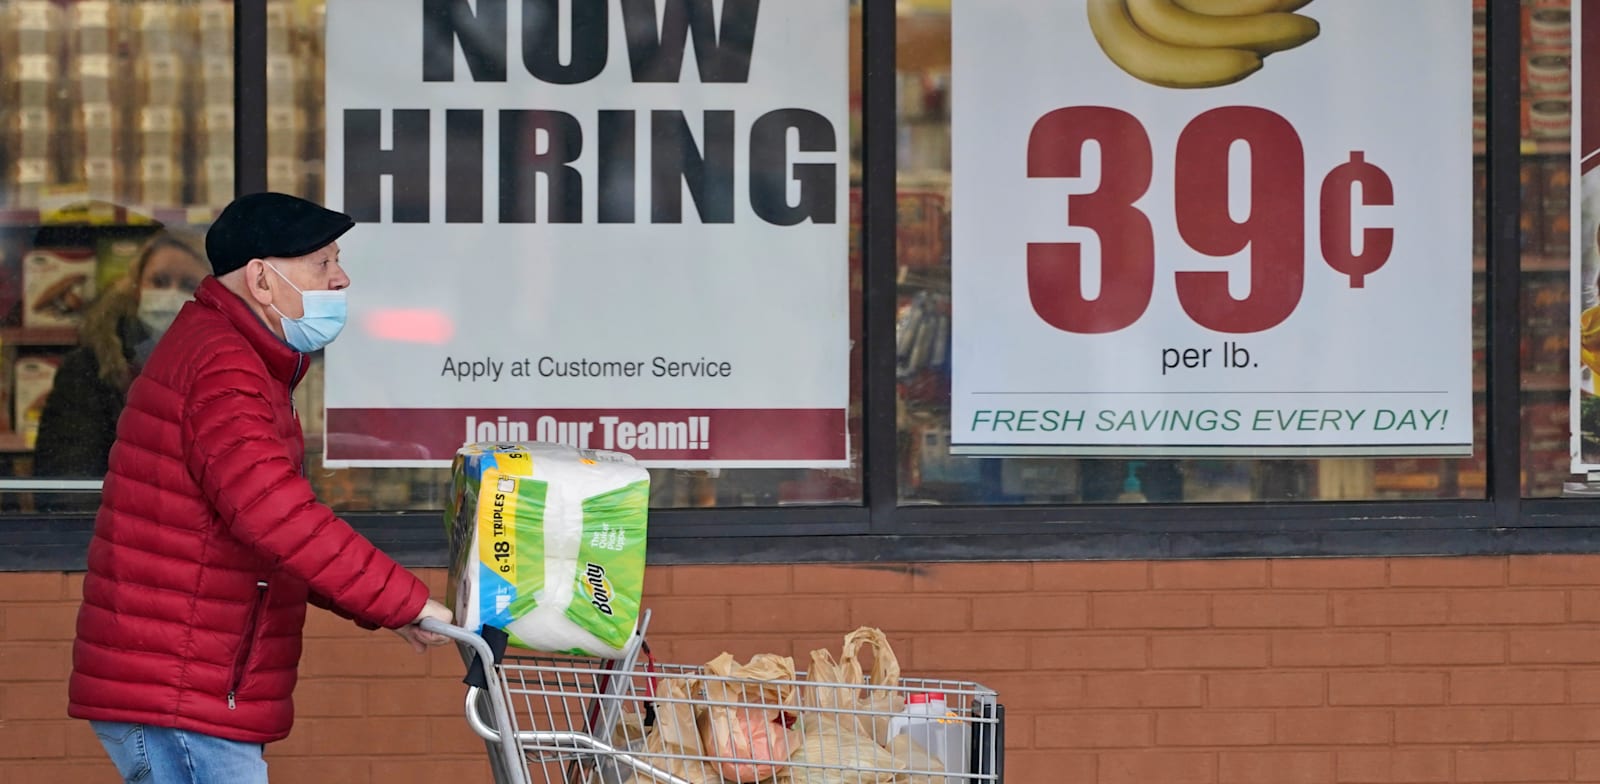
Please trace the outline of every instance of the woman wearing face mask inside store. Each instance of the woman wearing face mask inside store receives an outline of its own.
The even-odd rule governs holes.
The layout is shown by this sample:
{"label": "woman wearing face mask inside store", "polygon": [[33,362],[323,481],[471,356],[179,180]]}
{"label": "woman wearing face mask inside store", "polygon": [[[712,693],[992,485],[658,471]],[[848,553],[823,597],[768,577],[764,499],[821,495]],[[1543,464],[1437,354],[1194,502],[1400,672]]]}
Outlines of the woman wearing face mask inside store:
{"label": "woman wearing face mask inside store", "polygon": [[35,452],[35,476],[51,478],[101,478],[107,471],[109,454],[128,388],[151,351],[203,279],[212,272],[209,265],[192,246],[164,231],[151,238],[130,266],[128,274],[105,292],[86,312],[80,328],[80,345],[63,359],[40,419]]}

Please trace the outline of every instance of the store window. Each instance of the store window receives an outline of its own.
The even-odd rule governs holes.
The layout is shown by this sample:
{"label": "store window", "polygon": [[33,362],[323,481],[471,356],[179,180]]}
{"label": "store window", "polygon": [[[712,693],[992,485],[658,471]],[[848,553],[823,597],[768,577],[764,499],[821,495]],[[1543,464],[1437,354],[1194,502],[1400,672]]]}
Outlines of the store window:
{"label": "store window", "polygon": [[[1480,499],[1486,497],[1483,277],[1481,251],[1472,282],[1474,420],[1471,457],[1393,457],[1301,459],[1189,459],[1158,455],[1121,459],[1082,457],[973,457],[951,454],[951,289],[953,212],[978,200],[1001,198],[991,194],[952,193],[952,102],[960,100],[961,83],[951,79],[952,27],[949,0],[898,2],[899,160],[898,253],[899,291],[898,376],[901,461],[899,485],[902,503],[987,504],[1282,502],[1396,499]],[[1049,24],[1014,30],[1016,52],[1043,50],[1058,32]],[[1474,158],[1481,174],[1473,186],[1472,224],[1481,235],[1484,218],[1481,142]],[[1473,32],[1478,54],[1475,84],[1483,85],[1483,16],[1479,13]],[[1560,285],[1565,280],[1559,273],[1543,275]],[[1465,275],[1464,258],[1454,267]],[[1071,80],[1071,73],[1047,77]]]}
{"label": "store window", "polygon": [[[1594,494],[1587,472],[1600,464],[1600,416],[1590,364],[1600,364],[1585,351],[1584,360],[1574,364],[1575,333],[1596,305],[1595,277],[1597,270],[1593,175],[1574,178],[1574,131],[1577,46],[1571,2],[1524,2],[1521,21],[1522,48],[1521,205],[1520,225],[1522,277],[1522,492],[1531,498]],[[1582,215],[1578,226],[1573,225],[1574,213]],[[1581,349],[1586,341],[1580,336],[1575,346]]]}
{"label": "store window", "polygon": [[233,4],[219,0],[142,0],[138,2],[9,0],[0,4],[0,322],[0,403],[0,473],[7,481],[32,480],[37,492],[0,493],[6,511],[67,511],[93,508],[125,387],[170,315],[209,271],[201,245],[204,227],[234,193]]}
{"label": "store window", "polygon": [[[852,2],[849,31],[848,94],[848,120],[838,125],[849,145],[848,178],[849,207],[841,205],[840,219],[849,214],[848,248],[827,263],[848,264],[849,328],[848,410],[844,418],[848,445],[848,466],[821,468],[651,468],[653,508],[860,504],[862,498],[861,461],[861,344],[860,139],[860,9]],[[313,199],[323,199],[331,173],[325,166],[327,115],[328,53],[325,45],[329,6],[338,2],[269,2],[268,67],[268,186]],[[341,512],[443,509],[450,470],[439,467],[328,467],[323,462],[328,361],[318,355],[296,398],[307,438],[309,476],[320,498]],[[380,275],[384,264],[352,259],[352,303],[358,308],[365,275]],[[612,58],[621,61],[627,52],[612,20]],[[520,69],[519,44],[513,39],[508,67]],[[442,59],[457,57],[455,40],[445,38]],[[772,344],[764,349],[777,356],[799,347]],[[762,6],[762,25],[782,17]],[[464,274],[457,283],[462,289],[479,283]],[[792,367],[797,379],[812,372],[814,368]],[[696,54],[684,58],[684,69],[695,68]],[[684,106],[697,105],[700,99],[685,93]],[[706,253],[717,253],[717,241],[705,241]],[[527,106],[544,106],[532,90]],[[740,433],[744,439],[761,439],[762,432]],[[583,154],[599,155],[590,141]],[[680,89],[693,91],[693,83],[686,81]]]}

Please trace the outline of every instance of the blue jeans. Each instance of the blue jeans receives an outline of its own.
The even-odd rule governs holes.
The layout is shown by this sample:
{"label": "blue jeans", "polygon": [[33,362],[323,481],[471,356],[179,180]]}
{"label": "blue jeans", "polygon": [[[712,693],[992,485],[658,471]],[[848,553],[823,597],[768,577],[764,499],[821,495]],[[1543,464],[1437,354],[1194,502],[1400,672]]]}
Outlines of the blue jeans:
{"label": "blue jeans", "polygon": [[195,732],[141,724],[92,721],[91,726],[126,784],[267,784],[267,766],[263,757],[264,745],[227,740]]}

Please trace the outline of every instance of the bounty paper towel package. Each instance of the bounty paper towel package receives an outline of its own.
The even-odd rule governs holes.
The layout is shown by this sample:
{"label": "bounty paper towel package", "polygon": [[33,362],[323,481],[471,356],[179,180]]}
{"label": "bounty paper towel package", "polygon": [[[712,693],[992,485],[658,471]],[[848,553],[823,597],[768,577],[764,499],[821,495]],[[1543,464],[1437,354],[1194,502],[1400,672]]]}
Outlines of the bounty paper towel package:
{"label": "bounty paper towel package", "polygon": [[640,607],[645,561],[649,474],[628,455],[541,442],[468,444],[456,453],[446,521],[450,549],[449,600],[460,626],[478,632],[485,624],[507,631],[512,646],[547,652],[618,659],[635,629]]}

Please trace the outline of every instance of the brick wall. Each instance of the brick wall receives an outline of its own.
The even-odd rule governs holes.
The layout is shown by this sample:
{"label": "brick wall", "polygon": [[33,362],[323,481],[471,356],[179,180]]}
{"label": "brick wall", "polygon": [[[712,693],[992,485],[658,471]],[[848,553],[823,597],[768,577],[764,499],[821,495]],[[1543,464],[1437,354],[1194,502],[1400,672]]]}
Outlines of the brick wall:
{"label": "brick wall", "polygon": [[[1600,780],[1600,557],[1563,557],[1101,562],[892,566],[754,566],[653,568],[647,589],[656,615],[652,646],[665,661],[701,662],[726,649],[742,657],[771,650],[806,660],[812,647],[837,647],[841,634],[860,624],[887,630],[909,674],[978,680],[999,690],[1008,708],[1008,777],[1011,784],[1195,782],[1210,784],[1310,782],[1543,782]],[[391,784],[488,781],[484,750],[461,719],[460,659],[448,648],[417,657],[389,633],[366,633],[313,609],[294,735],[268,749],[274,781]],[[0,784],[116,781],[87,726],[64,718],[65,678],[80,575],[0,573]],[[444,575],[434,570],[427,577],[439,589]]]}

